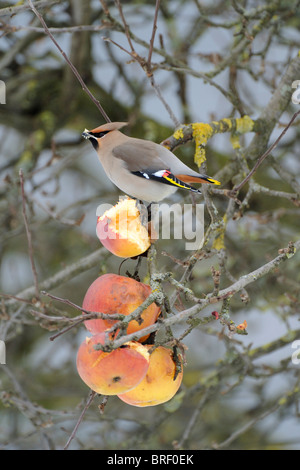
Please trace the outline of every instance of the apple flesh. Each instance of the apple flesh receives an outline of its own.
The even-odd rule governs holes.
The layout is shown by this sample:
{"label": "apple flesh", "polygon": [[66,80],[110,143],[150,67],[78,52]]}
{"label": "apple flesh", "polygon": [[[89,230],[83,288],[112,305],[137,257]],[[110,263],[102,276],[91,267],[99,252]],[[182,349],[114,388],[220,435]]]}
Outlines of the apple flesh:
{"label": "apple flesh", "polygon": [[128,391],[137,386],[145,376],[149,365],[149,354],[147,348],[138,342],[130,342],[126,343],[121,347],[110,352],[105,352],[95,349],[96,344],[104,344],[105,338],[105,334],[101,333],[85,339],[79,348],[77,355],[77,369],[80,376],[87,386],[97,393],[105,395],[115,395]]}

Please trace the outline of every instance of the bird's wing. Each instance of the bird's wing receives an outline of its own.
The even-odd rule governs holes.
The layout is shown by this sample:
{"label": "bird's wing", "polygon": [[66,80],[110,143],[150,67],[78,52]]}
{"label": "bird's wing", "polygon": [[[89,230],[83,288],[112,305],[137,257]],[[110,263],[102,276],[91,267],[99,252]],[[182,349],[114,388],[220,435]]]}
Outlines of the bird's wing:
{"label": "bird's wing", "polygon": [[132,142],[126,142],[119,145],[112,150],[113,156],[122,160],[129,171],[134,172],[140,171],[151,172],[168,169],[162,159],[160,158],[156,149],[152,142],[145,141],[141,141],[138,139],[132,139]]}
{"label": "bird's wing", "polygon": [[123,143],[112,150],[114,156],[122,161],[127,170],[135,175],[143,177],[147,179],[158,180],[166,184],[170,184],[179,187],[199,192],[198,190],[192,187],[189,183],[209,183],[218,185],[221,183],[206,175],[200,174],[192,170],[184,164],[172,153],[163,147],[150,141],[131,138],[130,141]]}
{"label": "bird's wing", "polygon": [[127,142],[116,147],[112,150],[114,157],[122,160],[129,171],[136,176],[142,177],[148,180],[157,181],[162,183],[197,192],[199,191],[176,177],[169,169],[166,164],[158,155],[156,147],[152,142],[144,141],[141,142],[139,139],[135,139],[134,142]]}

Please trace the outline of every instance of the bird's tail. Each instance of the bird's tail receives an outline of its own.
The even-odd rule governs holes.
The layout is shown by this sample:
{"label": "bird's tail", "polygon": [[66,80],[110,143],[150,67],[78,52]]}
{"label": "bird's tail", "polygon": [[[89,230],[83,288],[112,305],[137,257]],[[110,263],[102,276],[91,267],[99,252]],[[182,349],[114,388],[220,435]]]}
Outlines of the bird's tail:
{"label": "bird's tail", "polygon": [[195,176],[180,174],[176,174],[175,177],[179,180],[185,183],[208,183],[216,185],[220,185],[221,183],[218,181],[206,175],[200,174],[198,175],[200,176]]}

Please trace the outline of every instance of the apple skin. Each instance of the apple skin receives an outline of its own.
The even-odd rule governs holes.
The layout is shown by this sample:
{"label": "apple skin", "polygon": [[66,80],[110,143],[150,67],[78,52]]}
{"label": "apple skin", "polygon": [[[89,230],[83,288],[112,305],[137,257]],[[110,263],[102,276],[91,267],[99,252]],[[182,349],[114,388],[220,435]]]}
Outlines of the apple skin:
{"label": "apple skin", "polygon": [[[98,277],[90,286],[85,295],[82,306],[85,310],[93,312],[101,312],[107,314],[119,313],[127,316],[131,313],[138,307],[148,298],[152,291],[149,285],[139,282],[131,278],[110,273]],[[136,320],[132,320],[129,324],[127,330],[127,334],[133,333],[142,329],[155,323],[160,313],[160,308],[153,302],[141,315],[143,321],[140,325]],[[92,319],[84,322],[87,329],[93,334],[105,331],[110,328],[117,320],[112,320]],[[146,335],[139,339],[141,343],[146,340],[149,335]]]}
{"label": "apple skin", "polygon": [[[134,388],[128,392],[122,394],[118,394],[118,397],[124,402],[130,405],[138,407],[144,407],[155,406],[169,401],[177,392],[182,382],[183,374],[182,370],[180,371],[175,380],[174,381],[175,369],[176,367],[172,355],[172,351],[162,346],[158,346],[150,355],[150,361],[148,370],[142,381]],[[146,345],[148,350],[154,346]]]}
{"label": "apple skin", "polygon": [[144,378],[149,366],[149,354],[146,347],[137,342],[130,342],[126,343],[121,347],[110,352],[105,352],[95,349],[95,345],[99,344],[104,344],[105,338],[105,333],[101,333],[86,338],[79,347],[77,355],[77,369],[80,376],[84,383],[94,391],[100,394],[107,395],[116,395],[132,389]]}

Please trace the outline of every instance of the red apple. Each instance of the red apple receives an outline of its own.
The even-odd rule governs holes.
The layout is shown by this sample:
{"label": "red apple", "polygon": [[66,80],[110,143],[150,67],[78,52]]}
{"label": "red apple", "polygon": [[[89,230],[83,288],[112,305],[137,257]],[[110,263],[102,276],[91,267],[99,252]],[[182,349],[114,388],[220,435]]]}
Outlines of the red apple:
{"label": "red apple", "polygon": [[[151,289],[149,285],[137,281],[131,278],[114,274],[106,274],[97,278],[91,285],[87,291],[83,301],[82,307],[88,311],[110,314],[118,313],[126,316],[130,314],[146,300],[151,293]],[[155,323],[160,313],[160,309],[154,302],[150,306],[145,309],[141,315],[143,322],[140,324],[135,320],[130,321],[127,330],[128,334],[133,333]],[[116,323],[116,320],[91,319],[84,322],[87,329],[93,334],[104,331]],[[150,335],[146,335],[138,340],[142,343]]]}
{"label": "red apple", "polygon": [[[119,398],[126,403],[138,407],[154,406],[168,401],[176,394],[181,384],[183,376],[183,371],[181,370],[175,379],[175,363],[172,356],[172,351],[162,346],[158,346],[150,355],[150,360],[149,367],[145,376],[141,382],[134,388],[128,392],[122,394],[118,394]],[[146,345],[148,350],[154,346]]]}
{"label": "red apple", "polygon": [[104,344],[105,338],[105,333],[101,333],[86,339],[80,346],[77,355],[77,369],[80,376],[87,386],[99,394],[110,395],[114,395],[128,391],[135,387],[144,377],[148,369],[149,363],[149,354],[146,347],[137,342],[129,342],[111,352],[106,352],[94,349],[97,344]]}

